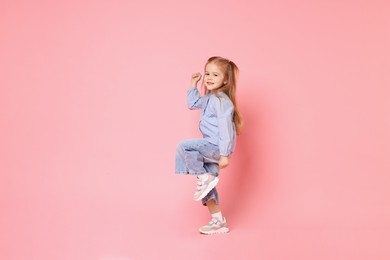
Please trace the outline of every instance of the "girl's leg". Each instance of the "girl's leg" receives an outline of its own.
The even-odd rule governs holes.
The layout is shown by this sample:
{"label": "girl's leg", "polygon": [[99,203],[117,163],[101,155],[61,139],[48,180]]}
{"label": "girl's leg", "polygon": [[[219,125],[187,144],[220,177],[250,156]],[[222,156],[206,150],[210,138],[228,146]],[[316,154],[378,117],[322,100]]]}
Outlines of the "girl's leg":
{"label": "girl's leg", "polygon": [[[185,173],[197,175],[198,178],[197,183],[197,188],[193,198],[196,201],[202,200],[217,184],[220,179],[217,177],[219,169],[218,165],[219,153],[219,146],[210,143],[204,139],[191,139],[183,141],[177,146],[176,153],[176,173]],[[214,167],[209,167],[206,165],[214,165]]]}
{"label": "girl's leg", "polygon": [[220,206],[218,205],[214,199],[210,199],[210,200],[206,202],[206,206],[207,206],[213,220],[214,219],[218,219],[219,221],[223,221],[224,219],[224,218],[221,211]]}
{"label": "girl's leg", "polygon": [[225,218],[223,217],[219,206],[214,199],[211,199],[206,202],[206,205],[212,217],[211,221],[206,225],[202,227],[199,229],[200,233],[205,234],[211,235],[212,234],[225,233],[229,232],[229,229]]}
{"label": "girl's leg", "polygon": [[[204,139],[189,139],[179,143],[176,149],[176,173],[185,173],[189,174],[200,175],[204,174],[208,172],[205,168],[205,164],[210,163],[218,164],[219,156],[219,147],[210,143]],[[217,173],[219,169],[215,170],[212,171]],[[214,175],[217,176],[218,174]]]}
{"label": "girl's leg", "polygon": [[207,200],[206,204],[210,213],[210,214],[214,214],[220,212],[221,212],[220,207],[218,204],[217,205],[214,199],[212,199],[208,201]]}

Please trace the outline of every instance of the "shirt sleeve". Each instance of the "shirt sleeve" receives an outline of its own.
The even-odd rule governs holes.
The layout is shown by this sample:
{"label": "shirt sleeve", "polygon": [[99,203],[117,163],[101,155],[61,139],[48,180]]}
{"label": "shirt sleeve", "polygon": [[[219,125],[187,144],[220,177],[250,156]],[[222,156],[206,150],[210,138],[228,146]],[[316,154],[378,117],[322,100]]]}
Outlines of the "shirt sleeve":
{"label": "shirt sleeve", "polygon": [[221,156],[230,156],[232,152],[234,139],[234,135],[233,116],[234,108],[231,102],[222,97],[218,98],[218,97],[213,96],[213,98],[218,119],[219,137],[219,147]]}
{"label": "shirt sleeve", "polygon": [[195,87],[191,87],[193,88],[188,89],[187,94],[187,104],[188,108],[192,110],[195,109],[200,109],[202,108],[203,98],[201,97],[199,92],[197,88]]}

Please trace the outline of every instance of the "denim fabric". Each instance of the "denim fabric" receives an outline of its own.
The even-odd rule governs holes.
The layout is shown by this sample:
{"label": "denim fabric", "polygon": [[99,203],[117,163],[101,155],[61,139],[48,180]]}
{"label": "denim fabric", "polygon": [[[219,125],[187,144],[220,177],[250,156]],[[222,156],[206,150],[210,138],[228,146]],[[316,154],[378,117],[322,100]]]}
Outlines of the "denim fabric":
{"label": "denim fabric", "polygon": [[[179,143],[176,150],[176,174],[185,174],[198,175],[208,173],[215,176],[219,176],[219,167],[218,163],[220,158],[219,149],[217,145],[211,143],[204,139],[188,139],[190,140],[185,140]],[[207,201],[213,199],[219,204],[219,200],[217,191],[215,188],[201,201],[205,206]]]}

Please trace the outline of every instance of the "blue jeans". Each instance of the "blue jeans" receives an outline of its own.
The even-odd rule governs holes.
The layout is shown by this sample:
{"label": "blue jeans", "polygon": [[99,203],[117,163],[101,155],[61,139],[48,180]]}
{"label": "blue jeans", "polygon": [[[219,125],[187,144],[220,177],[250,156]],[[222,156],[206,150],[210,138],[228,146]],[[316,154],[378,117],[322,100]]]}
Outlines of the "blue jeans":
{"label": "blue jeans", "polygon": [[[184,174],[199,175],[203,174],[208,173],[214,176],[219,176],[219,166],[218,164],[220,157],[219,147],[209,142],[204,139],[188,139],[190,140],[185,140],[179,143],[176,150],[176,170],[175,168],[177,174]],[[219,201],[218,194],[216,188],[214,188],[202,200],[202,204],[205,205],[207,201],[214,199],[217,205]]]}

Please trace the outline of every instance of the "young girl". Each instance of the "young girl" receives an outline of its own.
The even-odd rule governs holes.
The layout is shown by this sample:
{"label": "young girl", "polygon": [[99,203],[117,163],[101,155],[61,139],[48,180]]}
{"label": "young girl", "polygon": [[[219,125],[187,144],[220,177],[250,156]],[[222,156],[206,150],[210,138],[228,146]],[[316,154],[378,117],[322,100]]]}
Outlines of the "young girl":
{"label": "young girl", "polygon": [[177,147],[176,154],[176,173],[181,174],[191,174],[197,176],[197,187],[194,196],[195,201],[202,201],[202,205],[207,205],[212,218],[210,222],[198,230],[203,234],[212,234],[229,232],[226,220],[222,214],[219,205],[219,200],[216,186],[219,180],[219,170],[228,166],[229,162],[229,158],[234,150],[236,141],[236,133],[240,132],[242,125],[242,119],[238,111],[235,98],[238,69],[233,62],[221,57],[210,57],[205,66],[205,72],[203,84],[205,87],[205,95],[201,96],[197,88],[197,84],[202,75],[199,73],[193,73],[191,80],[191,86],[187,93],[187,102],[189,109],[202,109],[199,128],[204,138],[186,140],[181,142]]}

